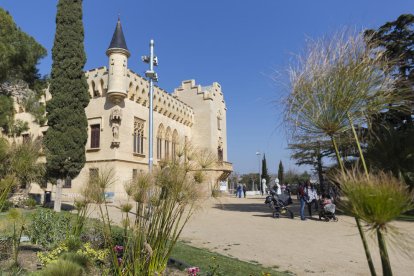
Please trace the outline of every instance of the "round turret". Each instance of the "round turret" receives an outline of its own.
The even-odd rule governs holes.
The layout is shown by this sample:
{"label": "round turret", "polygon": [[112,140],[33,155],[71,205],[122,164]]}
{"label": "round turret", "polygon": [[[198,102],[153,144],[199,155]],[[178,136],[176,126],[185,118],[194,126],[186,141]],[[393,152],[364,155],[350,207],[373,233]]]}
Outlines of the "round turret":
{"label": "round turret", "polygon": [[127,61],[130,55],[130,53],[127,47],[121,25],[119,18],[110,44],[108,50],[107,48],[106,54],[109,58],[109,67],[108,78],[108,88],[107,95],[111,101],[116,104],[120,102],[127,97]]}

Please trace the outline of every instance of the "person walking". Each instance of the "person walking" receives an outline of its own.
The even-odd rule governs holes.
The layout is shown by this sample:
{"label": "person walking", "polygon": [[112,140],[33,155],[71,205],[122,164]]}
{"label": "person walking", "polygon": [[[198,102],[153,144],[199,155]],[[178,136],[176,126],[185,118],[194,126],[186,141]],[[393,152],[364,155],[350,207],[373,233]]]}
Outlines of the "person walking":
{"label": "person walking", "polygon": [[243,184],[243,187],[242,187],[244,198],[246,198],[247,187],[246,184]]}
{"label": "person walking", "polygon": [[298,197],[300,201],[300,216],[302,221],[305,221],[306,219],[304,214],[304,210],[306,202],[307,202],[308,196],[305,192],[305,188],[303,184],[301,184],[298,189]]}
{"label": "person walking", "polygon": [[242,190],[242,185],[240,184],[238,184],[237,189],[237,197],[240,198],[241,198]]}

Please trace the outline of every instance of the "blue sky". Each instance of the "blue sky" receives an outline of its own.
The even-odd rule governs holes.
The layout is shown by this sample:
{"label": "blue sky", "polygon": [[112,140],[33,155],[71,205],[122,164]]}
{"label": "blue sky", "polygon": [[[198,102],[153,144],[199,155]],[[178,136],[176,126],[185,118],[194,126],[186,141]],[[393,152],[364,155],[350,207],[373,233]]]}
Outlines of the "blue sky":
{"label": "blue sky", "polygon": [[[233,163],[235,171],[241,173],[258,172],[257,150],[265,154],[270,173],[275,173],[280,159],[286,168],[302,171],[307,168],[297,168],[290,158],[285,131],[281,125],[283,108],[278,102],[286,92],[283,86],[275,84],[271,78],[275,71],[284,72],[295,54],[303,50],[307,38],[315,38],[331,34],[342,27],[361,28],[376,28],[388,21],[395,20],[400,14],[413,12],[414,2],[407,0],[336,0],[292,0],[288,1],[266,0],[174,0],[143,1],[133,0],[84,0],[85,49],[87,56],[86,70],[107,65],[106,51],[112,36],[118,15],[120,15],[127,44],[130,51],[129,68],[142,75],[147,67],[140,61],[140,57],[148,53],[148,43],[152,37],[155,41],[155,51],[160,63],[157,69],[159,77],[159,86],[170,92],[184,80],[193,78],[202,85],[208,85],[215,81],[221,84],[227,105],[228,149],[229,161]],[[0,0],[0,6],[10,12],[18,26],[47,48],[48,55],[39,66],[41,74],[50,74],[51,57],[55,28],[56,0]]]}

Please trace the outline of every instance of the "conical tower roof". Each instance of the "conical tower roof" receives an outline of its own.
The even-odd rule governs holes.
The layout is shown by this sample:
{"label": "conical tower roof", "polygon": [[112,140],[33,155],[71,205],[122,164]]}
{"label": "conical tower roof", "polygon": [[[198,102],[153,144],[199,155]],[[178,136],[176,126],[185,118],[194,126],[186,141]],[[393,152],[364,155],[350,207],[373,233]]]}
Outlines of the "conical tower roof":
{"label": "conical tower roof", "polygon": [[112,49],[124,49],[129,57],[130,53],[127,47],[124,35],[122,29],[121,23],[119,17],[117,23],[111,42],[107,50],[107,54]]}

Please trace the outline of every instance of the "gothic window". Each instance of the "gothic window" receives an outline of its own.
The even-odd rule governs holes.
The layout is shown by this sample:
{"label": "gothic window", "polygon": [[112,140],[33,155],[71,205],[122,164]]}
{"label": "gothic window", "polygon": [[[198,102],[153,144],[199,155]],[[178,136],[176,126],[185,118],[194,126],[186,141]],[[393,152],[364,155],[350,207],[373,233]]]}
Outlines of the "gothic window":
{"label": "gothic window", "polygon": [[175,129],[172,136],[172,146],[171,153],[173,158],[177,157],[176,156],[176,153],[178,141],[178,133]]}
{"label": "gothic window", "polygon": [[96,86],[94,81],[93,80],[91,84],[92,88],[93,97],[98,97],[99,95],[100,97],[99,92]]}
{"label": "gothic window", "polygon": [[162,159],[162,149],[164,129],[163,125],[161,124],[158,129],[157,136],[157,157],[158,159]]}
{"label": "gothic window", "polygon": [[171,131],[169,127],[168,127],[166,132],[164,144],[166,145],[164,146],[165,152],[165,159],[169,159],[170,157],[170,146],[171,140],[170,142],[171,136]]}
{"label": "gothic window", "polygon": [[143,154],[144,152],[144,129],[145,121],[136,117],[134,119],[134,124],[133,143],[133,151],[134,153]]}
{"label": "gothic window", "polygon": [[90,147],[93,148],[99,148],[100,146],[100,124],[90,125],[91,131],[91,142]]}

